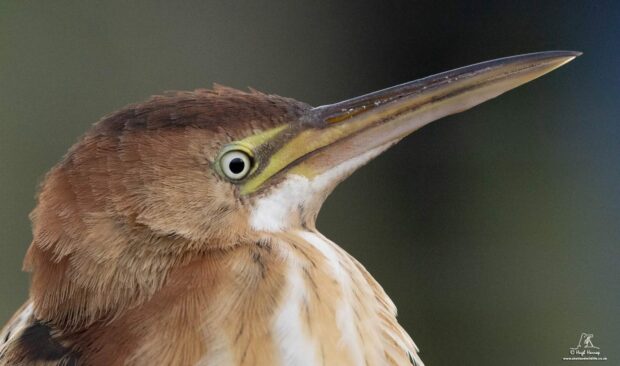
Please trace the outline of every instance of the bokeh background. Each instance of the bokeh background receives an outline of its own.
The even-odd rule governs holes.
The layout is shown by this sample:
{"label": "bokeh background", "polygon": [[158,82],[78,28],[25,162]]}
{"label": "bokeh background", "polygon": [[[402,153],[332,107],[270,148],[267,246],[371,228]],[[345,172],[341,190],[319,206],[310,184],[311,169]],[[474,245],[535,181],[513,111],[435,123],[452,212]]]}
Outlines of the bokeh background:
{"label": "bokeh background", "polygon": [[142,1],[34,1],[0,2],[0,322],[4,322],[27,297],[28,276],[19,270],[31,236],[27,215],[34,205],[34,192],[41,177],[82,133],[102,115],[165,90],[210,87],[213,82],[240,88],[251,87],[321,105],[478,61],[541,50],[567,49],[584,51],[583,56],[547,76],[467,112],[427,126],[367,166],[341,185],[326,203],[317,226],[366,265],[398,305],[401,322],[417,342],[428,365],[560,365],[583,331],[595,334],[594,342],[615,366],[620,363],[620,1],[409,1],[305,2],[277,1],[213,2],[197,1]]}

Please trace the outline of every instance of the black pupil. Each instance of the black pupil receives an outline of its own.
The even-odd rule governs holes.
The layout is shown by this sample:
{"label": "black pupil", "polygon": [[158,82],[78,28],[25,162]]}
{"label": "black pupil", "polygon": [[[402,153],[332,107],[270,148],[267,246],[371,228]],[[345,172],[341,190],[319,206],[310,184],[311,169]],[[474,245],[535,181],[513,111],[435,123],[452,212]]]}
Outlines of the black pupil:
{"label": "black pupil", "polygon": [[241,173],[244,169],[245,167],[245,163],[243,159],[239,158],[234,158],[230,161],[229,166],[229,168],[232,173],[237,174]]}

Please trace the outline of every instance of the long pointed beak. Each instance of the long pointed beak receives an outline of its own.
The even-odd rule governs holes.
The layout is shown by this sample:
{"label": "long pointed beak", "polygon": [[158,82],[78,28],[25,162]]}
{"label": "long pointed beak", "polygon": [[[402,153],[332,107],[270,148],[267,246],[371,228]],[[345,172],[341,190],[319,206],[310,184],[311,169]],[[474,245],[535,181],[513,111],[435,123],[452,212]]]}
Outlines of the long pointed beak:
{"label": "long pointed beak", "polygon": [[550,51],[509,57],[480,63],[438,74],[333,104],[314,108],[304,117],[284,144],[274,152],[266,166],[247,182],[243,190],[247,192],[253,191],[273,176],[286,172],[312,177],[353,158],[367,154],[369,159],[414,131],[439,118],[466,110],[547,73],[565,64],[582,53],[572,51]]}

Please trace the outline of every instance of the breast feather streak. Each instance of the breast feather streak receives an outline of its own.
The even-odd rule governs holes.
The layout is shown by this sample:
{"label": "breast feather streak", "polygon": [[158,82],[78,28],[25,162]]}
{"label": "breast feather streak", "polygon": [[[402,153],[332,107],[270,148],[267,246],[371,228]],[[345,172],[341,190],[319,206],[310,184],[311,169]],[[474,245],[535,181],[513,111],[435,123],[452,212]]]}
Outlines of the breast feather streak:
{"label": "breast feather streak", "polygon": [[316,348],[315,341],[309,337],[302,320],[301,310],[306,300],[307,292],[301,273],[301,269],[296,263],[292,261],[289,266],[288,281],[288,292],[275,320],[274,327],[276,342],[279,346],[282,363],[283,365],[300,366],[311,366],[316,365]]}
{"label": "breast feather streak", "polygon": [[342,346],[348,349],[354,365],[364,365],[363,352],[359,352],[362,348],[360,337],[356,325],[356,320],[354,316],[354,298],[350,275],[344,267],[343,260],[348,259],[342,256],[341,251],[334,243],[330,241],[318,232],[308,231],[298,231],[298,235],[312,245],[326,258],[333,276],[341,288],[342,295],[336,306],[336,318],[337,326],[340,332],[340,339]]}

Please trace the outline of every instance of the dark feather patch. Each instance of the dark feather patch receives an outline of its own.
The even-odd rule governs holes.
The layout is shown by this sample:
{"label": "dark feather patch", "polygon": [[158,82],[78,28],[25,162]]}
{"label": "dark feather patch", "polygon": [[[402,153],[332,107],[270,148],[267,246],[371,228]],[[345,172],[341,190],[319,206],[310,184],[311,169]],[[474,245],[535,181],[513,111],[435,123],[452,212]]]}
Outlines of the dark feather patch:
{"label": "dark feather patch", "polygon": [[63,346],[55,339],[52,336],[50,327],[37,321],[33,324],[24,330],[18,340],[20,348],[27,360],[32,361],[55,361],[63,359],[64,364],[75,364],[77,361],[77,355],[73,354],[70,349]]}

